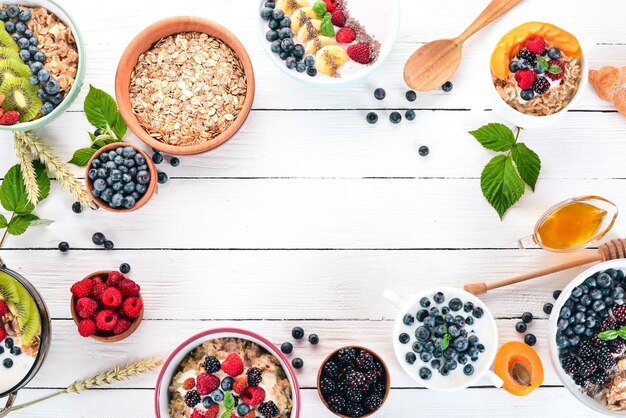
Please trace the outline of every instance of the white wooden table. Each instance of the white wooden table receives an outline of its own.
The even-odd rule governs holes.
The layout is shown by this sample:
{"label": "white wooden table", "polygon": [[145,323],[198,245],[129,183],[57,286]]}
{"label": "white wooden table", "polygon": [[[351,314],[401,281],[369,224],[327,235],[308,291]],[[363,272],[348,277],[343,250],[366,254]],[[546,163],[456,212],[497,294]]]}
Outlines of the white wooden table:
{"label": "white wooden table", "polygon": [[[256,0],[147,0],[96,2],[66,0],[62,2],[80,24],[88,53],[86,82],[112,92],[117,61],[130,39],[150,23],[167,16],[189,14],[212,18],[232,30],[250,51],[257,79],[257,93],[252,114],[238,135],[222,147],[202,156],[183,158],[180,168],[161,166],[172,178],[148,206],[130,215],[88,211],[76,216],[71,210],[72,198],[54,185],[52,195],[37,210],[42,217],[56,220],[52,226],[9,239],[2,258],[37,285],[53,316],[53,340],[47,362],[28,388],[19,392],[18,403],[38,397],[97,372],[147,356],[165,356],[184,339],[200,331],[224,325],[253,329],[280,345],[295,324],[320,335],[321,343],[314,348],[307,343],[295,345],[306,366],[298,373],[303,395],[302,418],[331,417],[317,397],[314,378],[323,357],[338,346],[358,343],[372,348],[386,359],[391,369],[393,390],[379,417],[591,416],[560,384],[546,350],[547,319],[540,307],[577,272],[572,271],[493,293],[483,298],[497,317],[501,341],[521,339],[513,328],[521,313],[529,309],[537,318],[528,328],[540,339],[536,346],[545,367],[544,385],[528,397],[519,398],[485,385],[452,394],[425,391],[404,374],[394,359],[390,342],[394,310],[380,296],[386,286],[406,294],[437,285],[460,286],[467,281],[497,279],[573,257],[534,250],[516,250],[515,240],[529,233],[540,214],[552,204],[575,195],[600,194],[626,209],[626,120],[589,90],[558,127],[545,131],[523,131],[522,137],[542,158],[543,166],[536,193],[528,192],[501,222],[481,195],[478,176],[491,156],[466,132],[497,119],[483,100],[476,76],[487,69],[485,58],[498,37],[514,25],[534,19],[557,23],[596,44],[587,56],[592,67],[626,63],[626,35],[623,22],[626,4],[619,0],[528,0],[469,42],[452,92],[420,93],[414,104],[406,101],[401,69],[409,54],[423,42],[460,33],[488,1],[444,0],[402,0],[402,27],[392,54],[378,71],[360,83],[326,91],[301,84],[281,73],[267,57],[257,36]],[[131,276],[141,284],[146,304],[145,319],[133,337],[114,345],[80,338],[69,312],[69,285],[92,271],[117,267],[122,261],[132,264]],[[35,417],[152,417],[155,373],[101,390],[59,397],[14,416]],[[86,88],[64,116],[40,132],[65,159],[86,143],[89,126],[81,110]],[[417,120],[392,126],[387,119],[390,110],[416,108]],[[8,134],[0,142],[0,174],[15,162]],[[116,250],[109,252],[94,248],[90,235],[101,230],[116,243]],[[364,121],[370,108],[379,112],[380,122],[372,127]],[[375,101],[372,91],[381,85],[388,91],[385,102]],[[68,241],[73,249],[65,255],[55,249],[60,240]],[[614,228],[615,235],[626,235],[623,217]],[[420,144],[431,147],[427,159],[417,155]]]}

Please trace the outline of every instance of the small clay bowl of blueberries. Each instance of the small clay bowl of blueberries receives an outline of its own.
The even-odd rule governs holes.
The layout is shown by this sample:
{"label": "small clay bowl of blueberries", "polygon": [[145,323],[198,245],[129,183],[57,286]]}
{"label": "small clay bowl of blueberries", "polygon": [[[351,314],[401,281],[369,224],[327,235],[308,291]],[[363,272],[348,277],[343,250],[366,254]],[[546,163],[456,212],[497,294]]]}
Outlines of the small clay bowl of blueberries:
{"label": "small clay bowl of blueberries", "polygon": [[152,197],[156,191],[158,176],[156,168],[151,158],[144,152],[133,145],[123,142],[117,142],[102,147],[93,155],[87,165],[85,177],[88,191],[99,206],[109,211],[118,212],[132,212],[144,206]]}

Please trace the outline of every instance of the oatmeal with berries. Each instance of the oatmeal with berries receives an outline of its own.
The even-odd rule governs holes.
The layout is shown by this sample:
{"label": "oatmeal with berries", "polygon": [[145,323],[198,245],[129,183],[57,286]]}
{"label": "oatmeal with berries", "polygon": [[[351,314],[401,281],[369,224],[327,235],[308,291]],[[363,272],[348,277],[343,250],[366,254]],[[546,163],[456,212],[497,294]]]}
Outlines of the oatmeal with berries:
{"label": "oatmeal with berries", "polygon": [[292,410],[292,396],[290,384],[285,372],[277,358],[255,343],[240,338],[218,338],[204,343],[197,347],[181,362],[169,386],[170,401],[169,406],[170,417],[183,417],[188,418],[234,416],[249,418],[260,416],[266,418],[289,418]]}
{"label": "oatmeal with berries", "polygon": [[491,66],[493,83],[499,95],[509,106],[522,113],[535,116],[547,116],[561,111],[571,102],[578,90],[582,74],[582,54],[578,42],[574,36],[551,24],[536,22],[530,22],[511,31],[500,40],[491,58]]}

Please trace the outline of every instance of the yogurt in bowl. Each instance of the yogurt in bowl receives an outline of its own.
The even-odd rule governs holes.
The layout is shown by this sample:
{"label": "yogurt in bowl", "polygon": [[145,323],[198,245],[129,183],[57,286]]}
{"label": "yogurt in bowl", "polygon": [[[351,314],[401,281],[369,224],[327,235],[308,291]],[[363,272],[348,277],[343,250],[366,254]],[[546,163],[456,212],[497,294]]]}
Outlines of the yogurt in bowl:
{"label": "yogurt in bowl", "polygon": [[390,290],[384,291],[384,296],[397,307],[399,313],[394,325],[393,338],[394,351],[397,359],[404,371],[417,382],[430,389],[441,390],[459,390],[470,386],[483,377],[487,377],[497,387],[502,386],[503,381],[490,370],[498,347],[498,334],[494,318],[484,303],[474,296],[460,289],[448,287],[427,290],[408,300],[404,300]]}

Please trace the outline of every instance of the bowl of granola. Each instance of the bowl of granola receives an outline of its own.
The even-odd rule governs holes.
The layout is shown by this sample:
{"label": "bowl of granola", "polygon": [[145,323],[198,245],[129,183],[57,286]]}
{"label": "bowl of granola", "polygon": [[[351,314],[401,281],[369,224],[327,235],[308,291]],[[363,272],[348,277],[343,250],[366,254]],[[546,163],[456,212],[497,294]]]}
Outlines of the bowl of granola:
{"label": "bowl of granola", "polygon": [[176,417],[217,416],[260,416],[278,418],[299,418],[301,401],[298,382],[294,371],[286,357],[268,340],[257,334],[245,330],[230,328],[221,328],[202,332],[192,337],[176,348],[165,362],[157,379],[155,395],[155,413],[157,418]]}
{"label": "bowl of granola", "polygon": [[182,16],[165,19],[149,26],[133,39],[123,54],[117,69],[115,91],[119,109],[130,130],[140,139],[153,148],[169,154],[186,155],[202,153],[220,146],[232,137],[241,127],[247,118],[253,103],[255,88],[254,72],[251,61],[243,45],[230,31],[215,22],[198,17]]}
{"label": "bowl of granola", "polygon": [[490,63],[493,104],[493,110],[500,116],[519,126],[530,128],[541,128],[551,124],[564,115],[567,110],[573,106],[588,83],[588,70],[583,49],[575,36],[553,24],[541,22],[527,22],[511,30],[500,39],[492,53]]}
{"label": "bowl of granola", "polygon": [[64,112],[76,98],[82,86],[85,72],[85,51],[81,35],[75,22],[61,6],[52,0],[6,0],[0,6],[0,130],[17,131],[33,130],[48,124]]}

